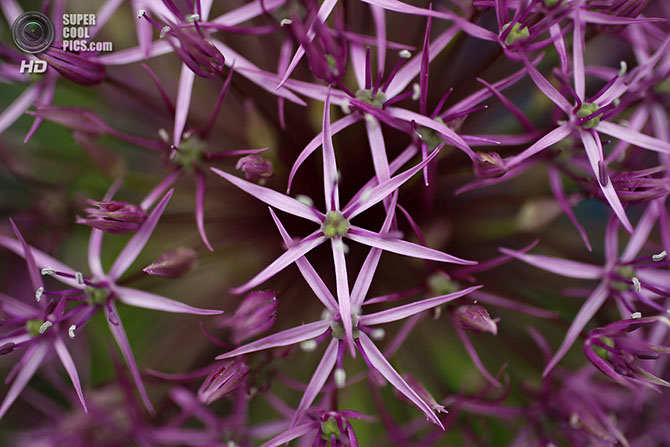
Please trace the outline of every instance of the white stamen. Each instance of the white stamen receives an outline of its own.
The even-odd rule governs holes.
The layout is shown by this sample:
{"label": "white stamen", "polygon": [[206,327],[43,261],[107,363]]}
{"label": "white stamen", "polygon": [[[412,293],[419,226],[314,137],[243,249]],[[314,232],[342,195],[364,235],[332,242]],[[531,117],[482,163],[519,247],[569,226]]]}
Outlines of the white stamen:
{"label": "white stamen", "polygon": [[137,12],[137,18],[139,19],[143,17],[146,13],[146,10],[142,9],[139,9]]}
{"label": "white stamen", "polygon": [[301,203],[309,207],[313,207],[315,205],[314,204],[313,200],[309,197],[305,195],[300,194],[295,196],[296,200]]}
{"label": "white stamen", "polygon": [[43,294],[44,292],[44,287],[40,287],[36,290],[35,294],[35,298],[37,302],[40,302]]}
{"label": "white stamen", "polygon": [[385,336],[385,330],[382,328],[375,328],[377,329],[373,329],[370,335],[372,339],[378,341],[382,340]]}
{"label": "white stamen", "polygon": [[330,311],[326,309],[323,309],[321,315],[321,320],[324,321],[328,321],[332,319],[332,315]]}
{"label": "white stamen", "polygon": [[376,126],[377,124],[377,119],[372,115],[366,112],[364,116],[367,123],[372,126]]}
{"label": "white stamen", "polygon": [[333,241],[333,245],[336,249],[340,250],[345,254],[347,254],[349,250],[349,247],[343,242],[342,238],[335,238],[331,240]]}
{"label": "white stamen", "polygon": [[40,327],[38,331],[40,335],[41,334],[43,334],[54,324],[50,321],[45,321]]}
{"label": "white stamen", "polygon": [[641,312],[634,312],[634,313],[630,315],[630,319],[640,319],[642,316]]}
{"label": "white stamen", "polygon": [[287,18],[285,18],[280,21],[280,26],[285,27],[283,26],[289,25],[293,23],[291,19]]}
{"label": "white stamen", "polygon": [[436,320],[440,318],[442,312],[442,308],[443,307],[439,306],[435,308],[434,307],[433,318],[436,319]]}
{"label": "white stamen", "polygon": [[193,134],[193,129],[189,129],[182,133],[183,140],[184,139],[189,139]]}
{"label": "white stamen", "polygon": [[47,275],[51,276],[56,274],[56,270],[50,267],[45,268],[41,269],[41,275],[43,276],[47,276]]}
{"label": "white stamen", "polygon": [[344,388],[346,383],[346,373],[344,369],[340,368],[336,368],[334,372],[334,378],[335,384],[337,388]]}
{"label": "white stamen", "polygon": [[307,340],[300,343],[300,348],[305,352],[313,352],[317,347],[317,343],[315,340],[311,339]]}
{"label": "white stamen", "polygon": [[348,98],[346,98],[342,103],[340,106],[341,109],[343,113],[348,115],[349,114],[351,113],[350,104],[350,102]]}
{"label": "white stamen", "polygon": [[641,284],[638,278],[637,277],[633,277],[631,278],[633,285],[633,286],[636,292],[640,293],[641,291]]}
{"label": "white stamen", "polygon": [[160,32],[160,38],[164,38],[166,34],[170,32],[171,31],[171,27],[166,25],[166,26],[163,27]]}
{"label": "white stamen", "polygon": [[412,100],[416,101],[420,99],[421,90],[420,89],[420,84],[416,83],[415,82],[412,86],[413,92],[412,96]]}
{"label": "white stamen", "polygon": [[162,141],[166,143],[168,143],[169,139],[169,135],[165,128],[160,128],[158,131],[159,139],[160,137]]}
{"label": "white stamen", "polygon": [[405,49],[403,50],[402,50],[398,53],[400,57],[404,59],[408,59],[412,56],[410,51],[406,49]]}
{"label": "white stamen", "polygon": [[663,251],[657,254],[652,255],[652,259],[654,262],[658,262],[661,261],[667,257],[667,251]]}
{"label": "white stamen", "polygon": [[624,76],[626,74],[627,70],[627,63],[624,61],[620,61],[620,69],[618,75],[620,77]]}
{"label": "white stamen", "polygon": [[83,275],[81,272],[76,272],[75,274],[75,278],[77,282],[79,285],[83,285],[84,284],[84,280]]}
{"label": "white stamen", "polygon": [[75,337],[75,335],[76,325],[72,324],[68,329],[68,334],[71,339],[74,339]]}
{"label": "white stamen", "polygon": [[578,414],[576,413],[572,413],[570,416],[570,423],[571,427],[575,428],[575,429],[580,427],[581,425],[580,419]]}
{"label": "white stamen", "polygon": [[614,100],[613,98],[612,104],[616,107],[618,107],[619,106],[621,101],[620,98],[615,98]]}
{"label": "white stamen", "polygon": [[187,15],[185,18],[188,24],[189,23],[193,23],[199,21],[200,21],[200,15],[195,13],[193,14]]}

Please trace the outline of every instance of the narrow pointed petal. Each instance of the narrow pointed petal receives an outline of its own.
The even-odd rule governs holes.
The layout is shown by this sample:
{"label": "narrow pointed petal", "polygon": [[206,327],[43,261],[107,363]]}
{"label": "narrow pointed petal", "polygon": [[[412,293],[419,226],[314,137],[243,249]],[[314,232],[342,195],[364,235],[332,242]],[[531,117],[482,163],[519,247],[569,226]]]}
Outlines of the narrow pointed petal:
{"label": "narrow pointed petal", "polygon": [[231,183],[249,194],[269,205],[293,215],[321,224],[322,220],[317,215],[311,208],[293,198],[277,192],[271,189],[257,185],[224,172],[215,168],[211,168],[211,170]]}
{"label": "narrow pointed petal", "polygon": [[418,124],[429,128],[439,133],[447,143],[455,146],[466,153],[472,158],[474,154],[463,138],[447,126],[427,116],[421,115],[415,112],[404,109],[392,107],[388,107],[386,111],[392,116],[409,122],[414,121]]}
{"label": "narrow pointed petal", "polygon": [[321,230],[317,230],[297,243],[291,246],[279,257],[254,277],[244,284],[238,287],[231,289],[232,293],[237,294],[244,293],[261,284],[272,277],[322,243],[326,240]]}
{"label": "narrow pointed petal", "polygon": [[364,351],[366,356],[374,368],[390,383],[401,393],[411,401],[434,423],[444,430],[442,423],[436,416],[433,411],[417,394],[405,381],[391,365],[384,356],[365,333],[361,333],[359,337],[360,346]]}
{"label": "narrow pointed petal", "polygon": [[82,389],[77,370],[75,364],[60,335],[54,336],[54,348],[59,358],[70,378],[74,388],[85,412],[88,413],[87,405],[84,398]]}
{"label": "narrow pointed petal", "polygon": [[263,338],[216,357],[217,360],[225,359],[262,350],[292,345],[308,340],[313,339],[323,334],[330,327],[330,321],[323,320],[318,322],[309,323],[277,333]]}
{"label": "narrow pointed petal", "polygon": [[17,120],[21,117],[26,110],[36,101],[40,94],[40,85],[37,83],[30,86],[15,100],[7,107],[4,111],[0,112],[0,133],[4,132],[9,127]]}
{"label": "narrow pointed petal", "polygon": [[168,202],[173,194],[173,190],[170,190],[152,211],[146,220],[135,234],[126,245],[117,258],[110,270],[109,277],[113,280],[118,279],[136,259],[139,254],[143,249],[154,230],[166,207]]}
{"label": "narrow pointed petal", "polygon": [[578,231],[588,251],[592,251],[591,245],[585,230],[579,221],[578,221],[566,196],[563,188],[563,184],[560,171],[555,166],[550,166],[548,173],[550,186],[555,197],[563,211]]}
{"label": "narrow pointed petal", "polygon": [[523,61],[528,74],[536,85],[542,92],[548,98],[562,110],[568,115],[573,107],[568,100],[543,76],[527,58],[523,57]]}
{"label": "narrow pointed petal", "polygon": [[383,182],[390,179],[391,175],[386,149],[385,139],[384,138],[381,127],[378,122],[371,122],[366,120],[366,131],[371,152],[375,174],[379,182]]}
{"label": "narrow pointed petal", "polygon": [[18,317],[29,319],[37,318],[39,316],[40,310],[36,308],[30,306],[10,296],[0,293],[0,307],[6,312]]}
{"label": "narrow pointed petal", "polygon": [[585,100],[585,83],[584,60],[584,44],[583,40],[584,36],[583,28],[584,24],[579,16],[582,8],[578,5],[574,10],[574,21],[573,44],[573,72],[575,92],[576,92],[578,98],[583,101]]}
{"label": "narrow pointed petal", "polygon": [[197,228],[203,242],[210,251],[214,251],[206,235],[204,225],[204,212],[206,188],[206,178],[203,172],[198,171],[196,174],[196,200],[195,207],[196,205],[195,213]]}
{"label": "narrow pointed petal", "polygon": [[500,382],[493,377],[488,371],[483,364],[468,336],[463,329],[458,326],[458,324],[454,324],[455,329],[468,354],[477,368],[480,372],[490,383],[496,387],[501,387]]}
{"label": "narrow pointed petal", "polygon": [[349,220],[378,203],[395,191],[437,156],[442,146],[439,146],[426,158],[421,162],[411,168],[368,190],[369,193],[363,193],[354,197],[343,209],[343,213]]}
{"label": "narrow pointed petal", "polygon": [[620,262],[624,263],[632,261],[637,256],[644,245],[648,240],[651,232],[659,216],[659,202],[652,202],[647,207],[644,213],[640,219],[625,249],[620,258]]}
{"label": "narrow pointed petal", "polygon": [[360,320],[362,324],[371,326],[374,325],[383,324],[404,319],[416,314],[433,308],[462,297],[469,294],[474,291],[479,289],[483,286],[475,286],[464,290],[449,294],[439,296],[396,307],[386,310],[361,316]]}
{"label": "narrow pointed petal", "polygon": [[328,212],[332,209],[336,210],[340,209],[339,201],[338,174],[334,148],[333,144],[330,117],[330,90],[325,102],[322,125],[323,127],[323,138],[322,142],[323,154],[324,185],[325,205]]}
{"label": "narrow pointed petal", "polygon": [[48,350],[48,345],[43,343],[39,343],[29,349],[24,355],[21,361],[20,369],[4,399],[0,408],[0,421],[4,415],[28,383],[43,360]]}
{"label": "narrow pointed petal", "polygon": [[26,262],[31,283],[33,290],[37,290],[44,285],[42,279],[39,268],[38,268],[29,246],[24,239],[18,229],[13,220],[10,217],[10,222],[15,234],[21,245],[23,252],[23,256]]}
{"label": "narrow pointed petal", "polygon": [[338,345],[339,341],[333,338],[330,342],[320,362],[310,380],[293,417],[291,427],[295,426],[299,418],[303,415],[304,411],[310,407],[322,389],[333,369],[337,359]]}
{"label": "narrow pointed petal", "polygon": [[179,147],[185,126],[190,106],[192,92],[195,74],[186,64],[182,64],[182,67],[179,81],[177,95],[175,110],[175,116],[173,134],[173,142],[174,146]]}
{"label": "narrow pointed petal", "polygon": [[554,273],[566,277],[584,279],[597,279],[602,277],[604,272],[602,267],[591,264],[547,256],[539,255],[532,255],[504,248],[499,248],[502,253],[520,260],[540,269]]}
{"label": "narrow pointed petal", "polygon": [[118,317],[118,312],[113,301],[104,307],[107,322],[111,332],[124,358],[137,387],[138,391],[143,402],[148,411],[153,414],[154,410],[142,381],[141,376],[120,318],[118,318],[118,324],[113,324],[110,320],[109,306],[114,314]]}
{"label": "narrow pointed petal", "polygon": [[[601,150],[596,139],[598,134],[580,130],[580,136],[595,177],[598,178],[600,170],[598,165],[601,160],[604,163]],[[608,203],[623,225],[629,233],[633,233],[633,228],[626,214],[622,204],[613,186],[612,181],[608,181],[604,187],[601,182],[597,181]]]}
{"label": "narrow pointed petal", "polygon": [[552,145],[561,141],[570,135],[572,131],[569,123],[565,123],[547,134],[522,152],[508,159],[505,163],[508,168],[514,167],[520,163]]}
{"label": "narrow pointed petal", "polygon": [[166,191],[170,186],[172,186],[182,173],[182,169],[176,169],[167,176],[152,190],[146,195],[140,204],[140,206],[144,211],[148,211],[153,205]]}
{"label": "narrow pointed petal", "polygon": [[370,231],[357,227],[352,226],[347,235],[347,238],[366,245],[402,255],[422,259],[451,263],[470,265],[478,264],[477,262],[463,259],[447,254],[437,250],[415,244],[407,241],[396,239],[387,239],[384,235]]}
{"label": "narrow pointed petal", "polygon": [[317,430],[314,423],[307,423],[296,426],[284,431],[261,446],[264,447],[278,447],[307,434],[308,433]]}
{"label": "narrow pointed petal", "polygon": [[604,133],[610,136],[629,143],[636,146],[658,152],[670,154],[670,142],[666,141],[643,134],[634,130],[609,121],[601,121],[597,127],[597,131]]}
{"label": "narrow pointed petal", "polygon": [[600,308],[607,298],[609,294],[607,283],[603,280],[588,298],[580,309],[567,332],[565,337],[561,345],[553,357],[543,371],[543,377],[546,377],[556,365],[564,356],[568,351],[586,325]]}
{"label": "narrow pointed petal", "polygon": [[345,331],[347,343],[353,358],[355,356],[355,349],[353,339],[353,325],[351,313],[351,303],[347,269],[342,239],[331,239],[331,245],[335,269],[337,295],[337,299],[339,304],[339,311]]}
{"label": "narrow pointed petal", "polygon": [[[329,289],[305,256],[298,258],[295,262],[304,278],[316,296],[332,314],[337,314],[339,306]],[[287,232],[279,219],[271,208],[268,208],[285,244],[289,244],[294,241]]]}
{"label": "narrow pointed petal", "polygon": [[218,315],[223,313],[223,311],[197,308],[165,297],[136,289],[121,287],[115,287],[114,290],[120,301],[126,304],[147,309],[158,310],[167,312],[193,314],[196,315]]}

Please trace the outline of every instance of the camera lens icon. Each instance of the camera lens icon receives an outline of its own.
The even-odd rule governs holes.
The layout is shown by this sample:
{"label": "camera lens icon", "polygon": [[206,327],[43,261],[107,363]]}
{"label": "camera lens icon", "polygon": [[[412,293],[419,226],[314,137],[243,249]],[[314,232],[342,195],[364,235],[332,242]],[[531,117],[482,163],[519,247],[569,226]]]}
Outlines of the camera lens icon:
{"label": "camera lens icon", "polygon": [[53,41],[54,37],[54,26],[50,19],[45,15],[39,12],[27,12],[19,16],[14,22],[12,26],[12,34],[15,45],[22,51],[26,53],[40,53],[49,47]]}

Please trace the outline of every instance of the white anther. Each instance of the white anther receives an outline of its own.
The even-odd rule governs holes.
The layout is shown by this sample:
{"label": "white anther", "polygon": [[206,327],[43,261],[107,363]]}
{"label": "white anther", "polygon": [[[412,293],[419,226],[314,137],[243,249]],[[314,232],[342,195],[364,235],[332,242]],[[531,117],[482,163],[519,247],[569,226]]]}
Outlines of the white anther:
{"label": "white anther", "polygon": [[342,238],[334,238],[333,240],[332,238],[333,244],[333,245],[336,249],[341,250],[346,255],[349,251],[349,247],[343,242]]}
{"label": "white anther", "polygon": [[171,27],[167,25],[163,27],[160,32],[160,38],[164,38],[166,34],[170,32],[171,31]]}
{"label": "white anther", "polygon": [[413,92],[412,96],[412,100],[416,101],[420,99],[421,90],[420,89],[420,84],[416,83],[415,82],[412,86]]}
{"label": "white anther", "polygon": [[307,340],[300,343],[300,348],[305,352],[314,352],[317,347],[317,343],[315,340],[311,339]]}
{"label": "white anther", "polygon": [[340,106],[341,109],[343,113],[348,115],[349,114],[351,113],[350,104],[350,102],[348,98],[345,98],[345,99]]}
{"label": "white anther", "polygon": [[166,143],[168,143],[170,138],[168,133],[165,128],[160,128],[158,131],[158,135],[161,140]]}
{"label": "white anther", "polygon": [[285,18],[280,21],[280,26],[285,27],[283,26],[291,25],[293,23],[292,20],[288,18]]}
{"label": "white anther", "polygon": [[300,194],[295,196],[296,200],[304,205],[309,206],[307,207],[312,207],[315,205],[314,204],[313,200],[309,197],[305,195]]}
{"label": "white anther", "polygon": [[334,372],[334,378],[335,384],[337,388],[344,388],[346,383],[346,373],[344,369],[340,368],[336,368]]}
{"label": "white anther", "polygon": [[36,290],[35,294],[35,298],[37,302],[40,302],[43,294],[44,292],[44,287],[40,287]]}
{"label": "white anther", "polygon": [[440,318],[442,311],[442,307],[440,306],[436,307],[435,306],[433,313],[433,318],[436,320]]}
{"label": "white anther", "polygon": [[406,49],[403,49],[398,53],[400,57],[404,59],[408,59],[412,56],[410,51]]}
{"label": "white anther", "polygon": [[333,176],[333,182],[335,183],[339,183],[341,180],[341,171],[337,169]]}
{"label": "white anther", "polygon": [[618,107],[619,106],[621,101],[620,98],[615,98],[614,100],[613,98],[612,104],[616,107]]}
{"label": "white anther", "polygon": [[385,330],[382,328],[377,328],[372,330],[370,335],[372,339],[378,341],[382,340],[385,336]]}
{"label": "white anther", "polygon": [[193,14],[187,15],[185,18],[188,24],[189,23],[193,23],[199,21],[200,21],[200,15],[195,13]]}
{"label": "white anther", "polygon": [[75,275],[76,282],[80,285],[82,285],[84,284],[84,280],[83,275],[81,272],[76,272]]}
{"label": "white anther", "polygon": [[634,312],[634,313],[630,315],[630,319],[640,319],[642,316],[641,312]]}
{"label": "white anther", "polygon": [[570,423],[571,427],[576,429],[580,427],[581,425],[580,419],[578,414],[576,413],[572,413],[570,416]]}
{"label": "white anther", "polygon": [[626,74],[627,70],[627,63],[624,61],[620,61],[620,69],[618,75],[620,77],[624,76]]}
{"label": "white anther", "polygon": [[641,284],[638,278],[637,277],[633,277],[631,278],[633,285],[633,286],[636,292],[639,293],[641,292]]}
{"label": "white anther", "polygon": [[76,325],[72,324],[68,329],[68,334],[71,339],[74,339],[75,337],[75,335]]}
{"label": "white anther", "polygon": [[327,321],[332,320],[333,315],[332,314],[329,310],[325,309],[323,309],[321,315],[321,320],[323,321]]}
{"label": "white anther", "polygon": [[43,276],[47,276],[47,275],[51,276],[56,274],[56,270],[50,267],[45,268],[41,269],[41,275]]}
{"label": "white anther", "polygon": [[661,261],[667,257],[667,251],[663,251],[657,254],[652,255],[652,259],[654,262],[658,262]]}
{"label": "white anther", "polygon": [[146,10],[142,9],[139,9],[137,12],[137,17],[138,19],[143,17],[146,13]]}
{"label": "white anther", "polygon": [[372,115],[368,113],[365,113],[364,116],[367,123],[372,126],[376,126],[378,123],[376,118]]}
{"label": "white anther", "polygon": [[41,334],[43,334],[54,324],[50,321],[45,321],[40,327],[38,331],[40,335]]}

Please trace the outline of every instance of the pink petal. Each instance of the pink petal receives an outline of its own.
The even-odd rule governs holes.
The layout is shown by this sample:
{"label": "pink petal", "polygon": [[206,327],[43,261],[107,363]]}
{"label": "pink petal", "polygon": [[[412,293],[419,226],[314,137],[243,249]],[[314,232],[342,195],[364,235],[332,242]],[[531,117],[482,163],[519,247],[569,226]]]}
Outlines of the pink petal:
{"label": "pink petal", "polygon": [[510,168],[515,166],[534,155],[556,143],[560,142],[572,133],[571,125],[569,123],[565,123],[547,134],[522,152],[512,157],[505,162],[506,166]]}
{"label": "pink petal", "polygon": [[291,426],[293,427],[301,416],[303,415],[304,411],[310,407],[322,389],[333,369],[337,360],[338,346],[338,340],[333,338],[330,342],[320,362],[312,376],[302,397],[299,405],[292,420]]}
{"label": "pink petal", "polygon": [[21,365],[17,375],[5,397],[0,408],[0,420],[28,383],[43,360],[48,350],[48,345],[44,343],[37,343],[30,348],[24,355],[21,361]]}
{"label": "pink petal", "polygon": [[597,130],[608,135],[636,146],[658,152],[665,153],[670,153],[670,142],[655,138],[641,133],[629,128],[607,121],[602,121],[597,125]]}
{"label": "pink petal", "polygon": [[483,364],[475,349],[466,333],[460,328],[456,322],[454,322],[454,327],[466,350],[468,354],[477,368],[480,372],[490,383],[496,387],[501,387],[500,382],[493,377],[488,371]]}
{"label": "pink petal", "polygon": [[113,281],[119,278],[135,260],[146,244],[154,230],[164,211],[174,191],[170,190],[152,211],[149,215],[146,220],[126,245],[116,259],[109,272],[109,276]]}
{"label": "pink petal", "polygon": [[345,331],[346,337],[352,356],[355,357],[355,350],[353,340],[353,325],[351,313],[351,302],[348,281],[348,276],[344,250],[342,244],[342,239],[331,239],[331,245],[335,269],[337,298],[339,305],[339,311]]}
{"label": "pink petal", "polygon": [[565,98],[537,69],[524,55],[523,60],[527,72],[535,84],[542,92],[546,96],[567,114],[570,114],[572,107],[570,103]]}
{"label": "pink petal", "polygon": [[24,239],[18,229],[13,220],[10,217],[10,223],[16,236],[20,243],[23,251],[23,258],[25,259],[32,287],[33,287],[34,292],[44,285],[40,271],[37,266],[29,246]]}
{"label": "pink petal", "polygon": [[321,224],[322,220],[310,207],[290,197],[265,187],[260,186],[229,174],[215,168],[211,168],[211,170],[231,183],[249,194],[269,205],[293,215]]}
{"label": "pink petal", "polygon": [[332,138],[332,134],[330,126],[330,93],[326,98],[324,109],[322,127],[323,125],[323,137],[322,141],[323,153],[323,158],[325,206],[328,211],[333,209],[340,210],[339,197],[339,189],[337,185],[338,172]]}
{"label": "pink petal", "polygon": [[214,251],[206,235],[204,225],[204,211],[206,187],[206,178],[204,173],[199,170],[196,174],[196,204],[195,213],[197,228],[203,242],[210,251]]}
{"label": "pink petal", "polygon": [[584,60],[583,54],[584,52],[584,44],[583,40],[584,36],[583,29],[583,23],[580,19],[580,12],[582,8],[578,5],[574,10],[573,53],[573,71],[575,91],[579,99],[583,101],[585,100],[585,83]]}
{"label": "pink petal", "polygon": [[60,335],[56,335],[54,338],[54,346],[55,350],[70,378],[80,401],[85,412],[88,413],[88,411],[83,394],[79,378],[75,364]]}
{"label": "pink petal", "polygon": [[26,110],[36,101],[41,92],[40,87],[40,83],[36,83],[31,85],[17,98],[6,108],[0,114],[0,134],[8,128],[23,115]]}
{"label": "pink petal", "polygon": [[183,313],[198,315],[218,315],[223,313],[223,311],[197,308],[165,297],[136,289],[121,287],[115,287],[113,290],[118,297],[123,303],[133,306],[147,309],[158,310],[166,312]]}
{"label": "pink petal", "polygon": [[309,323],[277,333],[263,338],[216,357],[217,360],[232,358],[241,355],[272,348],[293,345],[308,340],[313,339],[323,334],[330,327],[330,321],[323,320],[318,322]]}
{"label": "pink petal", "polygon": [[181,72],[179,80],[175,110],[175,114],[173,134],[173,143],[175,147],[179,147],[186,123],[187,118],[190,107],[191,98],[195,74],[186,64],[182,64]]}
{"label": "pink petal", "polygon": [[655,201],[649,204],[639,221],[625,249],[620,258],[620,263],[626,263],[632,261],[638,254],[648,240],[651,232],[659,216],[659,203]]}
{"label": "pink petal", "polygon": [[383,324],[404,319],[416,314],[433,308],[462,297],[473,292],[483,286],[475,286],[464,290],[423,300],[382,311],[366,315],[361,316],[360,320],[362,324],[371,326],[374,325]]}
{"label": "pink petal", "polygon": [[316,432],[316,427],[315,429],[314,423],[306,423],[291,428],[284,431],[280,434],[264,444],[262,447],[278,447],[285,444],[306,434],[313,431]]}
{"label": "pink petal", "polygon": [[504,248],[500,248],[501,252],[509,256],[513,257],[543,270],[567,277],[583,279],[598,279],[602,277],[604,273],[602,267],[594,265],[560,258],[538,255],[532,255]]}

